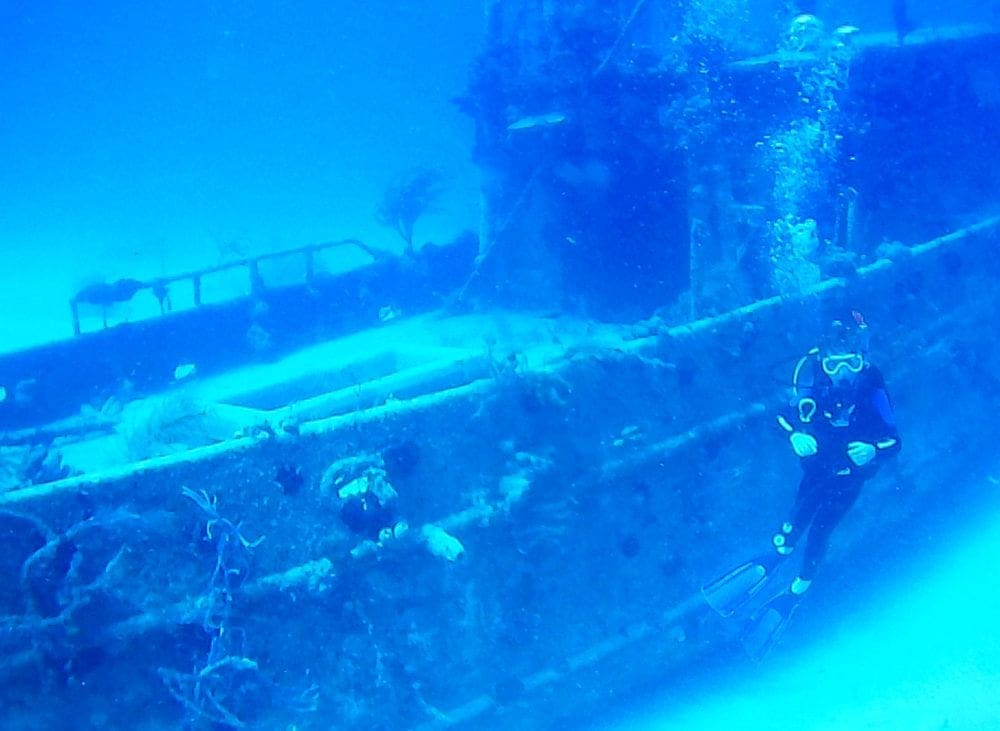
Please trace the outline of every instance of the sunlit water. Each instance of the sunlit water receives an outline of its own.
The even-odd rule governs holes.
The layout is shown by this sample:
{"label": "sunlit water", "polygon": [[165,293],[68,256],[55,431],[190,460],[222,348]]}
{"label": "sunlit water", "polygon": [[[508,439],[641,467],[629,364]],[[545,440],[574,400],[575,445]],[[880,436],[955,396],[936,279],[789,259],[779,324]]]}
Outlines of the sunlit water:
{"label": "sunlit water", "polygon": [[[872,599],[856,602],[843,596],[844,611],[817,628],[823,639],[807,645],[802,632],[790,631],[785,646],[771,655],[753,678],[736,671],[725,673],[725,683],[710,679],[682,703],[654,703],[607,727],[616,731],[702,730],[738,729],[742,731],[789,728],[800,731],[878,729],[918,731],[1000,729],[1000,636],[996,630],[1000,611],[1000,577],[995,570],[1000,552],[1000,513],[994,513],[977,526],[955,525],[956,547],[935,557],[933,563],[913,566],[905,576],[874,592]],[[788,649],[792,640],[804,643],[799,651]]]}

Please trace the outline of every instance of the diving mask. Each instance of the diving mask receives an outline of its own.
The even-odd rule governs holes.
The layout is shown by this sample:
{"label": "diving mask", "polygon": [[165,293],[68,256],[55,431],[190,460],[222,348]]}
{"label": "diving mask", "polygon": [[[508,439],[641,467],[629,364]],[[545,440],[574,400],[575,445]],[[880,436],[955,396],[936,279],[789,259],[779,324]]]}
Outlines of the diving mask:
{"label": "diving mask", "polygon": [[826,355],[821,358],[821,366],[824,373],[832,378],[839,376],[845,376],[849,374],[858,374],[863,370],[865,363],[863,355],[859,353],[847,353],[845,354],[836,354]]}

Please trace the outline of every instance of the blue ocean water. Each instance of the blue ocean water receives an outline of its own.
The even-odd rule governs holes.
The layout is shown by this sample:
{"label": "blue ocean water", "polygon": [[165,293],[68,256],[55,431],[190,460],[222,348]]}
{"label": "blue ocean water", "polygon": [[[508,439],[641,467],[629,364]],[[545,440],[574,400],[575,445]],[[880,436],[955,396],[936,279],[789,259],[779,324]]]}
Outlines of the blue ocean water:
{"label": "blue ocean water", "polygon": [[[1000,3],[592,0],[395,3],[112,2],[0,2],[0,535],[0,726],[13,729],[182,728],[980,729],[1000,728],[997,617],[996,403],[1000,352],[993,342],[1000,205]],[[824,469],[865,483],[833,530],[813,586],[787,604],[799,558],[826,524],[815,521],[790,562],[770,564],[811,469]],[[725,618],[709,606],[711,580],[747,559],[769,579],[752,601]],[[789,619],[763,650],[747,640],[766,620]],[[831,346],[830,322],[838,318],[866,338]],[[845,499],[829,474],[816,481],[820,503]]]}
{"label": "blue ocean water", "polygon": [[482,35],[481,9],[469,3],[443,3],[432,11],[391,3],[307,3],[291,9],[274,4],[153,3],[138,9],[110,1],[81,8],[71,3],[3,3],[2,49],[7,70],[2,89],[2,231],[8,260],[5,305],[17,316],[5,318],[3,338],[14,344],[39,342],[38,326],[46,336],[66,334],[63,302],[68,294],[93,281],[165,275],[234,258],[324,240],[357,236],[394,247],[396,238],[374,219],[380,193],[400,174],[421,165],[438,168],[450,183],[434,220],[425,221],[427,239],[445,240],[476,222],[476,174],[470,163],[471,125],[449,100],[461,90]]}

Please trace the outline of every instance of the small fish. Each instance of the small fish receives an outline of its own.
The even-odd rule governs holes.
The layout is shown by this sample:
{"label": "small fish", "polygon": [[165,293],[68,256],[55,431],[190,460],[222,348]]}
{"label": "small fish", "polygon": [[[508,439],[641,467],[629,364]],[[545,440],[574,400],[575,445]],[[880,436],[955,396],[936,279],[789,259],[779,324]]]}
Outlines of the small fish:
{"label": "small fish", "polygon": [[197,374],[197,366],[193,363],[180,364],[175,368],[173,376],[175,381],[181,381]]}
{"label": "small fish", "polygon": [[540,126],[550,126],[562,123],[567,119],[565,114],[558,112],[552,112],[545,114],[525,117],[514,122],[506,128],[510,131],[528,129]]}

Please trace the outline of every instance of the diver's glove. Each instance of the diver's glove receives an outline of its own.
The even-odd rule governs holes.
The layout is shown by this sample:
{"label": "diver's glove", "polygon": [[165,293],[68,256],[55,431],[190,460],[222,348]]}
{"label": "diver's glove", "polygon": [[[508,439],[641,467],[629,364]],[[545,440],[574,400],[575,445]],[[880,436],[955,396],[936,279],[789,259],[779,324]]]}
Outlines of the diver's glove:
{"label": "diver's glove", "polygon": [[818,444],[816,439],[811,435],[801,432],[794,432],[790,434],[789,439],[793,450],[798,457],[802,458],[814,455],[818,452]]}
{"label": "diver's glove", "polygon": [[818,445],[817,441],[813,436],[803,432],[797,432],[791,424],[782,415],[776,419],[780,427],[789,433],[789,439],[793,450],[798,457],[802,458],[814,455],[818,452]]}
{"label": "diver's glove", "polygon": [[848,444],[848,456],[855,465],[859,467],[866,465],[872,461],[876,454],[876,446],[869,443],[858,441],[853,441]]}

